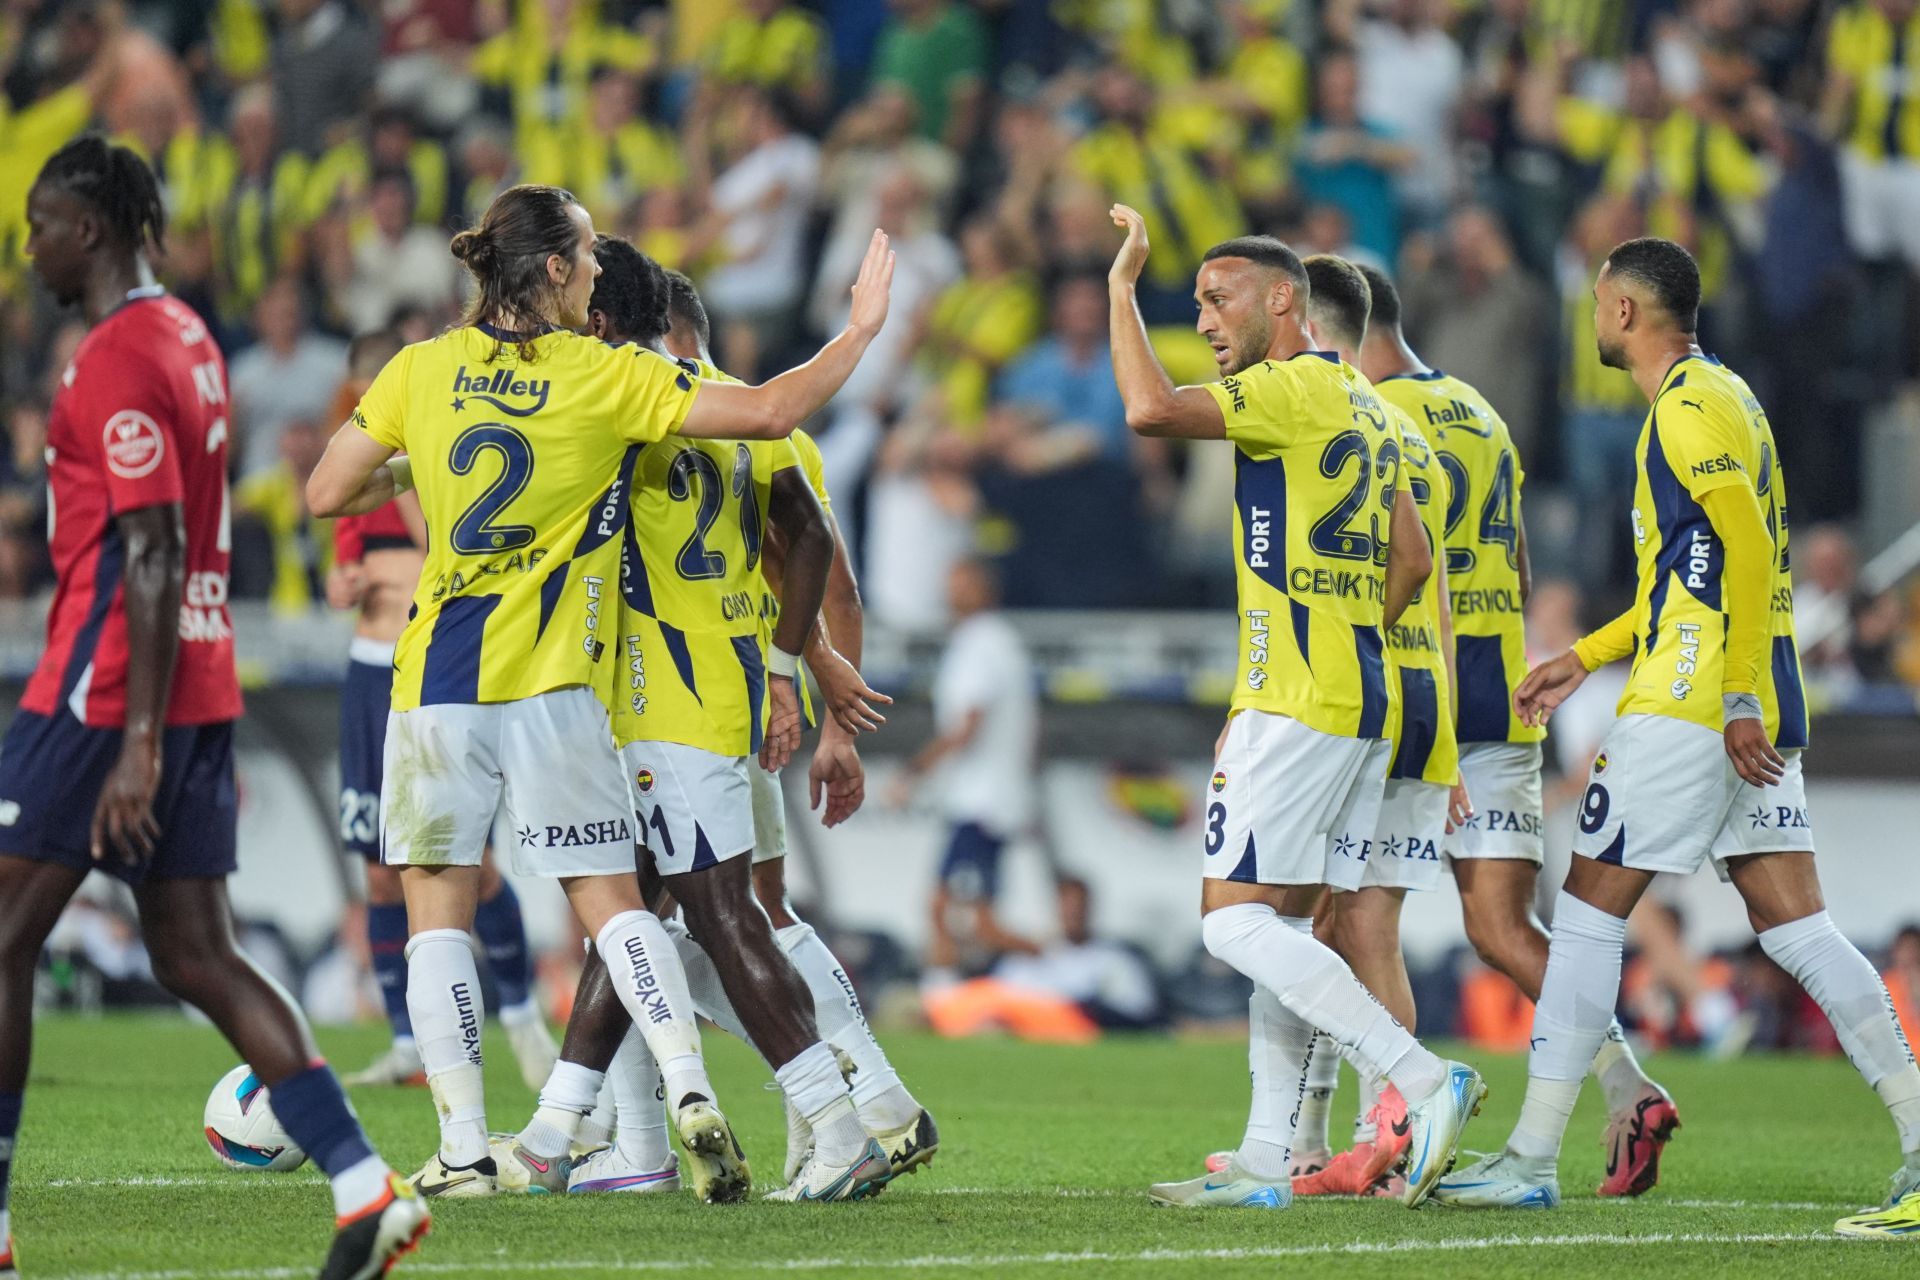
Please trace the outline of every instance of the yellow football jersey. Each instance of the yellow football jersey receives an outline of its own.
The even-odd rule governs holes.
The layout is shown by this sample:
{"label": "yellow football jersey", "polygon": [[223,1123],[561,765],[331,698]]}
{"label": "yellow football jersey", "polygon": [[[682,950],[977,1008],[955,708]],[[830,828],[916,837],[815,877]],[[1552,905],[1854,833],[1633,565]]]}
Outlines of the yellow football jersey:
{"label": "yellow football jersey", "polygon": [[[1389,672],[1390,713],[1386,736],[1396,744],[1388,776],[1450,785],[1458,779],[1459,759],[1446,657],[1440,629],[1439,593],[1431,581],[1422,585],[1399,620],[1385,630]],[[1400,408],[1387,405],[1401,432],[1403,479],[1414,500],[1436,560],[1444,552],[1444,521],[1451,485],[1426,438]]]}
{"label": "yellow football jersey", "polygon": [[1638,553],[1638,584],[1634,609],[1635,660],[1618,713],[1667,715],[1718,730],[1723,728],[1722,686],[1726,623],[1721,592],[1726,550],[1698,499],[1717,488],[1737,484],[1752,486],[1773,537],[1770,659],[1760,667],[1758,692],[1769,737],[1779,748],[1802,748],[1808,744],[1808,719],[1793,625],[1785,484],[1767,417],[1745,382],[1713,358],[1687,357],[1673,367],[1649,410],[1638,444],[1633,521]]}
{"label": "yellow football jersey", "polygon": [[[652,444],[640,452],[631,490],[632,515],[620,563],[620,656],[607,696],[616,742],[669,741],[733,757],[758,751],[765,718],[766,671],[762,641],[760,557],[774,471],[800,463],[789,442],[678,439]],[[681,362],[697,380],[737,381],[706,364]]]}
{"label": "yellow football jersey", "polygon": [[660,356],[620,349],[568,331],[554,331],[533,339],[534,360],[521,362],[515,345],[489,326],[462,327],[405,348],[388,363],[361,400],[352,420],[371,438],[409,455],[430,536],[410,622],[397,643],[392,706],[399,711],[425,704],[506,702],[567,686],[596,685],[606,623],[616,604],[620,532],[626,521],[626,489],[640,444],[677,432],[693,403],[699,379]]}
{"label": "yellow football jersey", "polygon": [[1388,696],[1382,633],[1388,530],[1401,468],[1398,427],[1363,375],[1331,353],[1304,352],[1284,361],[1267,361],[1207,387],[1219,402],[1236,455],[1234,529],[1241,650],[1231,707],[1283,714],[1325,734],[1379,739],[1387,728]]}
{"label": "yellow football jersey", "polygon": [[1428,437],[1451,488],[1444,525],[1458,685],[1458,742],[1535,742],[1544,739],[1546,729],[1525,726],[1512,710],[1512,691],[1527,673],[1524,612],[1518,566],[1521,495],[1525,474],[1505,422],[1472,386],[1438,371],[1383,379],[1377,388],[1382,398],[1402,408]]}

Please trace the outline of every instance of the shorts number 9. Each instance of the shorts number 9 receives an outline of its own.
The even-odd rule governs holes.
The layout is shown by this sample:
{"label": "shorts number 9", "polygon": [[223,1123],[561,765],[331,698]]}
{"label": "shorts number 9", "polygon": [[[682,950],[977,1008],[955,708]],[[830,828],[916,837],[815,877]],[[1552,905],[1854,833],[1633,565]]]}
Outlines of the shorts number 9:
{"label": "shorts number 9", "polygon": [[1606,821],[1610,805],[1609,795],[1605,787],[1598,783],[1593,783],[1588,787],[1581,804],[1579,827],[1582,833],[1590,835],[1597,833]]}

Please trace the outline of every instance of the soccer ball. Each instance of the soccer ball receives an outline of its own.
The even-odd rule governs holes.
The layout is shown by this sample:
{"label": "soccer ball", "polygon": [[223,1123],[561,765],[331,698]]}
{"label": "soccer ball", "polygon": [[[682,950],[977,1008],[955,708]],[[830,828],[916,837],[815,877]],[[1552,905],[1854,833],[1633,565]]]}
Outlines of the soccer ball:
{"label": "soccer ball", "polygon": [[214,1088],[204,1111],[204,1135],[214,1155],[224,1164],[238,1170],[283,1172],[295,1169],[306,1162],[307,1155],[286,1132],[270,1108],[268,1090],[244,1063],[227,1073]]}

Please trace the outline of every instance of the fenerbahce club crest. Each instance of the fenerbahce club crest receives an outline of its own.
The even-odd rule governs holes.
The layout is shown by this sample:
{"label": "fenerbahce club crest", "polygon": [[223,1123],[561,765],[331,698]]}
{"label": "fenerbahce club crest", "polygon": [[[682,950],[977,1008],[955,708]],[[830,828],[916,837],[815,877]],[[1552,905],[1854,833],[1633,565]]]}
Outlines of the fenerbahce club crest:
{"label": "fenerbahce club crest", "polygon": [[1609,759],[1606,751],[1602,751],[1595,757],[1592,768],[1592,776],[1597,777],[1603,776],[1607,771],[1609,764]]}
{"label": "fenerbahce club crest", "polygon": [[1216,794],[1223,792],[1227,782],[1227,776],[1225,770],[1216,770],[1211,781],[1211,789]]}
{"label": "fenerbahce club crest", "polygon": [[650,796],[655,788],[656,778],[655,773],[650,768],[642,767],[635,773],[635,784],[640,796]]}

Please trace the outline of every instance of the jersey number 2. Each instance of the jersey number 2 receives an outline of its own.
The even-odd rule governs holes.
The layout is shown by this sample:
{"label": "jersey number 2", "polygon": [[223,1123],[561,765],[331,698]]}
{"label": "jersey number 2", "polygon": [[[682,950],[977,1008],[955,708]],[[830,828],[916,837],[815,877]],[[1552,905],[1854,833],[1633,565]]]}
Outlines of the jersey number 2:
{"label": "jersey number 2", "polygon": [[464,476],[473,471],[483,453],[498,453],[502,465],[498,475],[457,520],[449,537],[454,551],[464,555],[486,555],[526,547],[534,541],[537,531],[531,526],[493,523],[494,519],[526,489],[535,463],[530,443],[520,432],[504,424],[492,423],[470,427],[455,438],[448,461],[454,474]]}

